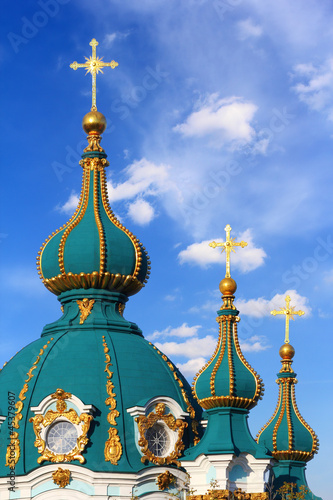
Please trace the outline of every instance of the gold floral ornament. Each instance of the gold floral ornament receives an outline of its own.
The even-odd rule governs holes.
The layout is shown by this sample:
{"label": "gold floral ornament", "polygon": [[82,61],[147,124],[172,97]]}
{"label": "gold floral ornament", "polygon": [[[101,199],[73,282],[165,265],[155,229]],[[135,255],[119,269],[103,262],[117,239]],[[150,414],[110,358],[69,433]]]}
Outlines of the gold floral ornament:
{"label": "gold floral ornament", "polygon": [[92,299],[84,298],[84,299],[76,301],[78,305],[80,312],[80,324],[83,324],[89,315],[91,314],[93,306],[96,300]]}
{"label": "gold floral ornament", "polygon": [[66,469],[63,469],[59,467],[56,471],[52,473],[53,481],[56,484],[61,488],[65,488],[70,482],[71,478],[71,474],[70,470]]}
{"label": "gold floral ornament", "polygon": [[[44,415],[38,413],[35,417],[31,417],[29,421],[33,423],[33,427],[36,437],[35,444],[41,456],[37,459],[37,463],[41,463],[47,460],[53,463],[66,462],[70,462],[77,459],[82,465],[85,461],[82,453],[88,441],[87,434],[89,430],[91,421],[94,417],[87,413],[81,413],[79,416],[76,411],[71,407],[68,411],[66,401],[73,396],[62,389],[57,389],[55,393],[50,396],[57,401],[56,407],[57,411],[50,410]],[[50,445],[47,441],[47,436],[52,428],[52,424],[73,424],[73,432],[77,433],[75,444],[71,450],[63,453],[58,453],[54,450],[50,449]]]}
{"label": "gold floral ornament", "polygon": [[[175,463],[179,467],[181,462],[177,461],[185,447],[182,440],[184,431],[188,424],[180,419],[176,419],[171,413],[165,414],[165,403],[158,403],[155,408],[155,413],[151,412],[148,416],[140,416],[135,419],[137,423],[140,436],[138,443],[141,448],[141,452],[143,453],[141,460],[144,464],[148,460],[153,463],[160,465]],[[149,442],[146,436],[147,432],[154,427],[158,422],[163,424],[169,429],[175,433],[177,433],[177,440],[172,451],[166,456],[156,456],[149,447]]]}
{"label": "gold floral ornament", "polygon": [[159,489],[159,490],[163,491],[168,488],[173,484],[175,483],[176,478],[173,474],[168,471],[164,471],[166,472],[160,474],[157,478],[156,483]]}
{"label": "gold floral ornament", "polygon": [[96,56],[96,48],[98,44],[97,40],[93,38],[89,44],[92,48],[92,56],[89,58],[85,57],[86,61],[85,63],[78,63],[75,61],[69,66],[76,71],[79,68],[86,68],[86,74],[90,73],[92,76],[92,106],[91,111],[97,111],[96,100],[96,76],[99,72],[103,73],[102,68],[106,67],[110,67],[113,69],[118,66],[117,62],[113,60],[109,63],[104,62],[102,58]]}
{"label": "gold floral ornament", "polygon": [[102,336],[106,367],[104,371],[107,375],[106,391],[108,395],[104,403],[109,407],[109,412],[107,417],[108,423],[112,426],[108,430],[108,438],[105,444],[104,452],[105,460],[114,465],[118,465],[118,462],[122,455],[122,447],[118,431],[114,426],[118,426],[116,420],[120,414],[116,408],[117,404],[116,399],[116,394],[114,391],[113,393],[114,385],[111,379],[114,373],[110,371],[110,367],[112,366],[111,359],[105,336]]}

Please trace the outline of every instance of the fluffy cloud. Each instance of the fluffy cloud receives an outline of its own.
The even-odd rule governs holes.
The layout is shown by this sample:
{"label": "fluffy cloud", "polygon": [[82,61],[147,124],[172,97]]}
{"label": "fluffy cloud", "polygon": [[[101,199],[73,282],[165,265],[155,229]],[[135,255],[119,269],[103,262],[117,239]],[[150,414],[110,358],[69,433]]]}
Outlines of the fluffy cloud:
{"label": "fluffy cloud", "polygon": [[177,366],[178,368],[184,376],[188,377],[193,378],[205,364],[206,362],[206,358],[201,357],[197,357],[188,361],[185,363],[178,363]]}
{"label": "fluffy cloud", "polygon": [[170,180],[169,173],[170,166],[164,165],[157,165],[144,158],[138,161],[135,161],[124,170],[124,175],[128,178],[125,181],[114,185],[110,179],[108,182],[108,189],[110,201],[113,202],[132,199],[138,196],[156,196],[174,187]]}
{"label": "fluffy cloud", "polygon": [[262,34],[263,30],[261,26],[256,24],[249,18],[238,22],[237,25],[239,33],[239,38],[240,40],[244,40],[251,37],[260,37]]}
{"label": "fluffy cloud", "polygon": [[[236,241],[244,240],[248,242],[248,245],[242,249],[236,248],[236,253],[233,253],[232,258],[232,265],[244,273],[251,271],[264,264],[264,260],[266,256],[265,250],[255,247],[252,234],[250,229],[247,229],[244,233],[240,234]],[[218,249],[212,249],[208,244],[213,240],[211,239],[189,245],[186,249],[181,251],[178,256],[181,264],[186,263],[194,264],[204,268],[212,264],[223,264],[225,260],[225,255],[221,255],[221,251]],[[219,238],[214,240],[219,243]]]}
{"label": "fluffy cloud", "polygon": [[217,339],[210,335],[208,335],[202,338],[199,338],[196,336],[187,340],[184,342],[166,342],[162,343],[156,342],[156,347],[169,356],[181,356],[186,358],[191,359],[204,356],[205,357],[210,357],[213,353],[216,346]]}
{"label": "fluffy cloud", "polygon": [[76,208],[77,208],[79,201],[79,195],[73,191],[72,191],[69,198],[63,205],[59,204],[56,206],[56,210],[62,213],[64,213],[72,215]]}
{"label": "fluffy cloud", "polygon": [[285,307],[285,298],[288,294],[291,298],[291,306],[295,306],[295,310],[303,310],[307,316],[311,313],[311,309],[308,305],[308,299],[300,295],[294,290],[288,290],[283,294],[276,294],[273,298],[269,300],[262,297],[255,299],[246,300],[240,299],[236,300],[235,305],[242,315],[246,315],[258,318],[269,316],[272,310],[280,310],[280,307]]}
{"label": "fluffy cloud", "polygon": [[160,337],[176,337],[180,338],[189,337],[193,337],[197,335],[198,331],[201,327],[200,325],[196,325],[191,327],[186,323],[183,323],[180,327],[173,328],[170,326],[161,331],[156,331],[151,335],[147,337],[150,341]]}
{"label": "fluffy cloud", "polygon": [[242,352],[261,352],[271,347],[266,343],[267,341],[266,337],[255,335],[245,340],[240,339],[240,345]]}
{"label": "fluffy cloud", "polygon": [[209,96],[204,102],[199,105],[199,109],[191,113],[183,123],[176,126],[172,129],[186,137],[210,137],[211,145],[218,147],[228,144],[234,149],[252,142],[256,134],[254,129],[251,125],[254,115],[258,108],[256,105],[239,97],[234,96],[222,99],[219,99],[217,92]]}
{"label": "fluffy cloud", "polygon": [[304,64],[298,64],[294,69],[293,78],[303,80],[292,87],[301,101],[306,103],[309,107],[311,109],[318,111],[324,111],[329,120],[333,120],[333,58],[329,58],[322,66],[318,67],[314,66],[312,63]]}
{"label": "fluffy cloud", "polygon": [[151,204],[146,201],[142,199],[139,199],[129,205],[128,212],[128,216],[136,223],[143,226],[148,224],[152,221],[155,216],[155,211]]}

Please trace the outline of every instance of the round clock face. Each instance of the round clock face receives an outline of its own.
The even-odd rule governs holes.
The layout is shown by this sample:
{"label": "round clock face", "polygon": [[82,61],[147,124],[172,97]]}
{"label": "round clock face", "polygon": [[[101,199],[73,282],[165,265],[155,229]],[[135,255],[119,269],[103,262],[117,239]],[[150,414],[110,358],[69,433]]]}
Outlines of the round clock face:
{"label": "round clock face", "polygon": [[57,422],[51,426],[47,435],[47,446],[53,453],[58,454],[64,454],[68,453],[73,450],[77,443],[77,436],[78,438],[76,427],[72,423],[65,421],[60,421],[62,422]]}
{"label": "round clock face", "polygon": [[148,442],[148,447],[151,452],[157,457],[162,457],[167,455],[170,448],[170,436],[168,431],[165,426],[158,423],[155,423],[152,427],[147,430],[145,435]]}

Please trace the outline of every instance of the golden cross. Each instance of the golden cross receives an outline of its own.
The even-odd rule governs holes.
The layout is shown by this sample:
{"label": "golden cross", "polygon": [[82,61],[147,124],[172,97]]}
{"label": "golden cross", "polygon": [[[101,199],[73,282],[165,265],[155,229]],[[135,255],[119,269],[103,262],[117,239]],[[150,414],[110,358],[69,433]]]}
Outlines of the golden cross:
{"label": "golden cross", "polygon": [[246,245],[247,247],[247,242],[242,241],[240,242],[235,242],[235,238],[230,238],[231,225],[230,227],[229,223],[225,228],[226,234],[226,241],[222,243],[217,243],[214,241],[210,243],[209,244],[210,247],[214,248],[218,247],[222,247],[222,249],[221,253],[226,252],[226,273],[225,277],[230,279],[230,253],[232,250],[235,254],[235,250],[233,247],[237,246],[241,246],[243,249]]}
{"label": "golden cross", "polygon": [[103,58],[96,57],[96,47],[98,43],[96,39],[92,39],[89,45],[92,46],[92,56],[89,58],[85,57],[86,61],[85,63],[78,63],[75,61],[69,66],[75,70],[82,67],[87,69],[86,74],[91,72],[92,78],[92,106],[91,111],[97,111],[96,100],[96,76],[99,72],[103,73],[102,68],[106,67],[110,67],[113,69],[118,66],[118,63],[113,60],[109,63],[106,63],[102,60]]}
{"label": "golden cross", "polygon": [[286,308],[280,307],[280,311],[275,310],[271,311],[271,314],[275,316],[276,315],[284,314],[286,316],[285,337],[285,343],[289,343],[290,342],[289,337],[289,321],[290,319],[294,320],[294,315],[296,315],[300,316],[304,315],[304,311],[298,310],[300,311],[295,311],[295,306],[290,306],[290,303],[291,299],[289,295],[285,296]]}

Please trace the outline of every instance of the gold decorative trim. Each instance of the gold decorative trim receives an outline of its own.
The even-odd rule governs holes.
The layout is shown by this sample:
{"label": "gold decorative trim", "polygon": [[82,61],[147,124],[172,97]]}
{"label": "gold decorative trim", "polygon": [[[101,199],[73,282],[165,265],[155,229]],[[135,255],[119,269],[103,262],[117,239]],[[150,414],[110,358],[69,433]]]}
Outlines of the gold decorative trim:
{"label": "gold decorative trim", "polygon": [[10,437],[11,438],[10,443],[7,447],[6,456],[6,461],[5,466],[7,466],[11,469],[14,469],[16,464],[18,463],[20,456],[20,445],[19,436],[18,432],[13,431],[15,432],[11,432]]}
{"label": "gold decorative trim", "polygon": [[[20,392],[18,400],[15,405],[16,413],[12,423],[12,427],[18,430],[20,427],[20,421],[23,419],[22,412],[24,405],[23,401],[27,398],[25,395],[29,388],[28,384],[34,376],[32,372],[36,369],[41,357],[44,353],[50,343],[53,339],[52,337],[40,350],[38,355],[31,368],[27,373],[27,379],[25,379],[25,384]],[[20,444],[18,431],[11,434],[11,439],[10,443],[7,447],[6,458],[6,466],[10,466],[9,463],[9,458],[11,466],[14,462],[15,466],[18,462],[20,457]],[[14,456],[11,455],[11,450],[14,446]]]}
{"label": "gold decorative trim", "polygon": [[79,324],[83,324],[89,315],[91,314],[93,306],[96,300],[92,299],[84,298],[84,299],[76,301],[78,305],[80,312],[80,320]]}
{"label": "gold decorative trim", "polygon": [[[221,337],[222,343],[219,355],[212,371],[210,379],[210,388],[212,396],[216,396],[215,387],[215,380],[217,371],[221,364],[222,360],[224,356],[226,344],[226,323],[224,322],[225,323],[220,323],[219,333],[219,337]],[[224,334],[223,333],[223,328],[225,329]],[[221,342],[218,343],[221,344]]]}
{"label": "gold decorative trim", "polygon": [[[148,460],[153,463],[160,465],[175,463],[179,467],[181,462],[177,461],[185,447],[182,440],[184,431],[188,424],[180,419],[176,419],[171,413],[165,414],[166,405],[163,403],[158,403],[155,408],[155,413],[151,412],[148,416],[141,416],[134,418],[137,423],[140,436],[138,443],[141,448],[141,452],[143,453],[141,460],[144,464]],[[159,422],[159,421],[164,423],[171,430],[177,433],[177,440],[173,450],[167,457],[158,457],[151,452],[148,441],[146,438],[146,434],[147,430],[153,427],[155,423]]]}
{"label": "gold decorative trim", "polygon": [[[29,422],[33,423],[33,427],[36,437],[35,443],[34,444],[41,456],[37,458],[37,463],[41,463],[47,460],[53,463],[65,462],[67,463],[77,459],[81,464],[85,463],[85,458],[81,455],[88,441],[87,434],[90,427],[91,420],[93,420],[93,416],[86,413],[81,413],[79,416],[73,408],[67,410],[67,406],[66,399],[70,399],[72,395],[66,392],[62,389],[57,389],[55,393],[51,395],[52,398],[57,399],[56,411],[50,410],[44,415],[39,414],[29,419]],[[77,426],[81,425],[81,434],[78,436],[76,445],[68,454],[57,454],[47,448],[46,441],[41,437],[42,427],[45,429],[60,418],[69,421]]]}
{"label": "gold decorative trim", "polygon": [[99,237],[100,253],[100,262],[99,273],[102,274],[105,272],[105,248],[106,244],[104,231],[100,216],[99,209],[99,184],[98,180],[99,173],[97,169],[94,170],[93,184],[94,212],[95,220],[97,227]]}
{"label": "gold decorative trim", "polygon": [[[107,374],[106,379],[107,377],[106,391],[108,395],[105,401],[105,405],[109,406],[109,413],[107,417],[108,423],[112,426],[117,426],[116,418],[118,418],[120,414],[116,407],[117,403],[115,398],[117,394],[113,392],[114,386],[111,380],[114,372],[111,372],[109,367],[112,366],[111,359],[105,336],[102,336],[105,359],[105,364],[106,364],[104,372]],[[118,465],[118,462],[122,455],[122,447],[118,431],[115,427],[111,427],[108,431],[108,439],[105,443],[104,456],[105,454],[105,461],[110,461],[114,465]]]}
{"label": "gold decorative trim", "polygon": [[65,224],[59,228],[50,235],[48,237],[41,246],[37,256],[37,267],[38,273],[44,284],[46,280],[42,272],[42,268],[41,264],[42,260],[42,256],[46,246],[53,237],[63,230],[69,225],[70,225],[82,208],[84,191],[85,176],[84,174],[82,181],[82,183],[80,195],[78,206],[75,211],[73,215],[66,224]]}
{"label": "gold decorative trim", "polygon": [[264,392],[264,384],[261,377],[258,374],[247,361],[244,356],[242,352],[239,344],[238,333],[237,320],[234,327],[234,342],[236,351],[239,358],[243,364],[250,372],[253,376],[256,382],[256,389],[255,394],[252,399],[254,405],[250,407],[252,408],[256,404],[259,399],[262,399]]}
{"label": "gold decorative trim", "polygon": [[88,204],[89,197],[90,177],[90,173],[88,169],[85,169],[84,175],[84,179],[83,190],[84,191],[82,209],[78,214],[67,226],[61,238],[59,246],[58,255],[59,267],[62,275],[66,275],[66,271],[64,265],[64,252],[66,241],[68,237],[71,232],[81,221],[86,212]]}
{"label": "gold decorative trim", "polygon": [[157,485],[159,490],[163,491],[168,488],[173,484],[176,482],[176,478],[173,474],[168,471],[164,471],[166,472],[162,473],[157,477],[156,482]]}
{"label": "gold decorative trim", "polygon": [[183,382],[181,381],[176,372],[176,368],[170,360],[168,360],[167,356],[163,354],[150,342],[149,343],[157,352],[167,364],[169,368],[173,374],[175,379],[178,383],[179,387],[180,387],[183,399],[187,406],[187,410],[192,420],[192,426],[191,426],[194,436],[194,446],[200,442],[199,434],[197,428],[199,423],[195,419],[196,416],[195,411],[189,400],[188,396],[184,388]]}
{"label": "gold decorative trim", "polygon": [[285,410],[286,404],[286,399],[285,380],[281,380],[281,382],[279,378],[278,383],[282,385],[282,396],[281,407],[279,417],[276,422],[274,427],[272,439],[273,443],[273,452],[277,452],[277,433],[280,425],[282,421]]}
{"label": "gold decorative trim", "polygon": [[219,336],[215,350],[212,356],[207,362],[199,371],[195,376],[192,385],[192,392],[194,396],[201,405],[201,400],[197,397],[196,390],[196,384],[202,372],[204,372],[213,362],[216,357],[218,352],[220,348],[221,343],[224,337],[222,333],[222,327],[220,322],[219,327]]}
{"label": "gold decorative trim", "polygon": [[291,387],[291,397],[293,408],[298,419],[303,425],[310,433],[312,435],[313,441],[312,449],[309,455],[308,456],[307,460],[310,460],[310,458],[313,458],[314,454],[318,453],[319,445],[319,441],[317,436],[313,429],[310,426],[304,419],[301,415],[299,411],[297,406],[295,392],[295,388],[294,383]]}
{"label": "gold decorative trim", "polygon": [[276,416],[280,407],[281,402],[282,390],[281,386],[279,383],[279,388],[278,401],[274,412],[272,416],[268,421],[260,430],[257,434],[256,437],[256,441],[259,442],[260,437],[262,433],[266,430],[271,423],[272,423]]}
{"label": "gold decorative trim", "polygon": [[63,275],[59,274],[58,276],[44,280],[44,285],[52,292],[57,295],[68,290],[83,288],[86,289],[91,288],[95,288],[109,290],[111,291],[116,290],[129,296],[135,294],[143,288],[144,284],[142,283],[131,275],[112,274],[108,272],[101,274],[96,271],[89,273],[74,274],[70,272]]}
{"label": "gold decorative trim", "polygon": [[109,219],[113,224],[124,232],[131,240],[135,250],[136,258],[136,265],[133,274],[133,278],[137,278],[141,267],[142,259],[142,250],[145,252],[147,260],[147,271],[145,279],[143,283],[147,282],[149,277],[151,268],[150,263],[150,259],[145,249],[137,238],[124,226],[118,221],[110,207],[109,203],[106,177],[104,169],[101,173],[100,181],[101,183],[101,193],[103,206],[106,213]]}
{"label": "gold decorative trim", "polygon": [[52,473],[52,476],[54,484],[57,484],[60,488],[64,488],[68,485],[69,485],[71,478],[71,474],[70,470],[66,469],[63,469],[59,467],[57,470]]}

